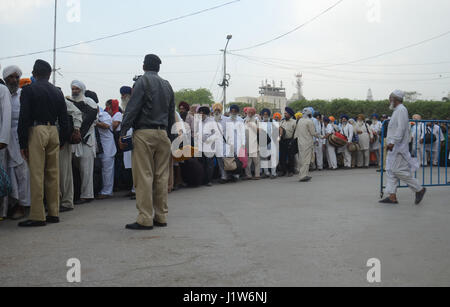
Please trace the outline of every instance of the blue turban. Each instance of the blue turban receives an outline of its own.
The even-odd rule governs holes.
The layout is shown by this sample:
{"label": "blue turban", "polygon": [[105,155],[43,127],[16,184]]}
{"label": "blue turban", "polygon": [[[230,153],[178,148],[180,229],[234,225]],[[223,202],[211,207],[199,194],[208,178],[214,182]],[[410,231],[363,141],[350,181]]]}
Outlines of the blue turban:
{"label": "blue turban", "polygon": [[373,119],[374,117],[377,118],[378,121],[380,118],[378,114],[373,114],[372,117]]}
{"label": "blue turban", "polygon": [[332,121],[327,117],[326,117],[322,120],[326,123],[330,123]]}
{"label": "blue turban", "polygon": [[126,94],[131,95],[132,93],[132,88],[127,86],[124,86],[120,88],[120,94],[123,95],[128,95]]}
{"label": "blue turban", "polygon": [[345,118],[347,121],[350,119],[348,115],[344,114],[345,115],[341,115],[341,120]]}
{"label": "blue turban", "polygon": [[266,113],[268,113],[269,118],[271,115],[271,111],[268,109],[266,108],[261,111],[261,116],[262,116]]}
{"label": "blue turban", "polygon": [[231,105],[230,107],[230,111],[235,110],[239,113],[240,111],[240,109],[238,105]]}
{"label": "blue turban", "polygon": [[290,117],[295,117],[295,113],[293,109],[289,107],[287,107],[285,108],[285,112],[286,112],[290,115],[292,116]]}

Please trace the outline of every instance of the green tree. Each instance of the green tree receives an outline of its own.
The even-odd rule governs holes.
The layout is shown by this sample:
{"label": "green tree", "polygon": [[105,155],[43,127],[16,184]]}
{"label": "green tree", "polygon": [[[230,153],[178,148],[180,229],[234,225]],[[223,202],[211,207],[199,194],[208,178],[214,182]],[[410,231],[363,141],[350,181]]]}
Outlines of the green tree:
{"label": "green tree", "polygon": [[181,101],[185,101],[191,105],[197,104],[202,105],[210,105],[214,104],[213,96],[211,92],[207,89],[203,88],[201,88],[196,90],[188,89],[182,89],[176,92],[175,93],[175,99],[177,106]]}
{"label": "green tree", "polygon": [[[290,104],[290,107],[294,109],[294,111],[301,111],[307,107],[312,107],[316,110],[327,116],[333,116],[338,117],[343,114],[346,114],[352,117],[355,117],[360,114],[364,114],[368,117],[375,113],[380,115],[385,114],[390,115],[393,113],[389,108],[389,103],[387,100],[377,101],[361,101],[346,99],[336,99],[331,101],[322,100],[304,101],[297,101]],[[450,118],[450,102],[440,101],[429,101],[417,100],[419,101],[405,103],[411,117],[415,114],[420,114],[425,119],[446,119]]]}

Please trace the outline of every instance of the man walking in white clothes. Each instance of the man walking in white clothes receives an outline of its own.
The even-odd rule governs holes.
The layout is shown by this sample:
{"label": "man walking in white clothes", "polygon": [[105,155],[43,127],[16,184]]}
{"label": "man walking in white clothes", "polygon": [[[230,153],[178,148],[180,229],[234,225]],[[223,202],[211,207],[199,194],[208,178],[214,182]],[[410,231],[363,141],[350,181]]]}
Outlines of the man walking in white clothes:
{"label": "man walking in white clothes", "polygon": [[411,136],[408,110],[403,104],[405,93],[396,89],[390,96],[390,107],[394,112],[390,121],[387,138],[387,149],[388,153],[386,162],[387,182],[386,193],[388,193],[389,197],[379,202],[385,204],[399,204],[396,195],[400,180],[406,183],[416,194],[415,204],[417,205],[421,203],[425,195],[427,190],[421,186],[417,180],[413,177],[413,172],[419,168],[419,164],[417,160],[412,158],[409,149],[409,144]]}

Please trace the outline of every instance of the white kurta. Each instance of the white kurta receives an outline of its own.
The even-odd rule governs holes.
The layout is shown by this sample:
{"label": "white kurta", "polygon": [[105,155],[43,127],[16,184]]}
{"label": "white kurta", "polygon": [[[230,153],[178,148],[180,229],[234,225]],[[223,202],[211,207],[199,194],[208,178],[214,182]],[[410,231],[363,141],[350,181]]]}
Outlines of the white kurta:
{"label": "white kurta", "polygon": [[369,127],[372,129],[373,133],[377,135],[377,140],[373,143],[371,144],[370,149],[372,151],[376,151],[380,149],[381,147],[381,139],[382,123],[379,121],[375,122]]}
{"label": "white kurta", "polygon": [[[227,123],[226,136],[227,144],[233,146],[234,154],[239,155],[240,150],[245,147],[245,127],[243,119],[239,117],[235,118],[237,119],[230,118]],[[227,152],[227,156],[229,156],[231,152]]]}
{"label": "white kurta", "polygon": [[113,115],[112,120],[114,122],[120,122],[120,123],[116,130],[114,131],[120,132],[121,130],[121,126],[122,126],[121,124],[123,120],[123,114],[121,112],[117,112],[117,113]]}
{"label": "white kurta", "polygon": [[388,152],[386,162],[387,180],[386,193],[391,194],[396,194],[398,186],[399,180],[404,181],[414,192],[418,192],[422,190],[422,188],[418,181],[414,178],[413,173],[419,168],[419,164],[417,160],[412,158],[409,149],[409,143],[411,139],[411,134],[408,111],[404,105],[402,104],[396,107],[389,124],[387,139],[387,145],[394,145],[393,151]]}
{"label": "white kurta", "polygon": [[21,89],[19,89],[17,93],[11,96],[11,135],[9,144],[7,150],[8,154],[7,156],[8,174],[11,180],[12,190],[10,197],[18,201],[23,206],[30,206],[30,181],[28,165],[22,157],[20,150],[20,146],[17,132],[20,112],[20,99]]}
{"label": "white kurta", "polygon": [[370,126],[365,123],[358,123],[360,122],[356,123],[356,133],[358,133],[359,137],[359,141],[360,149],[364,151],[370,149],[370,140],[372,136],[373,138],[373,134],[369,127]]}
{"label": "white kurta", "polygon": [[113,194],[114,178],[114,158],[117,152],[117,149],[115,144],[114,137],[112,130],[112,123],[113,121],[110,115],[106,111],[101,110],[99,114],[99,122],[109,125],[109,129],[99,128],[100,139],[103,149],[103,153],[99,157],[102,161],[102,171],[103,187],[99,195],[105,195],[110,196]]}
{"label": "white kurta", "polygon": [[7,87],[1,84],[0,85],[0,143],[5,144],[9,144],[10,139],[11,121],[11,96],[9,91]]}

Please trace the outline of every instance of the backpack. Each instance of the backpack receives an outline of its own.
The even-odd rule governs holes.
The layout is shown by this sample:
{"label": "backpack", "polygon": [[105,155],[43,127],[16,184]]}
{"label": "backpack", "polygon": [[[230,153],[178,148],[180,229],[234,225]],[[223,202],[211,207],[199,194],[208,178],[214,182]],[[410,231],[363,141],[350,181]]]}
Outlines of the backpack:
{"label": "backpack", "polygon": [[425,134],[424,143],[427,144],[431,144],[435,143],[436,139],[433,133],[429,127],[427,127],[426,136]]}

